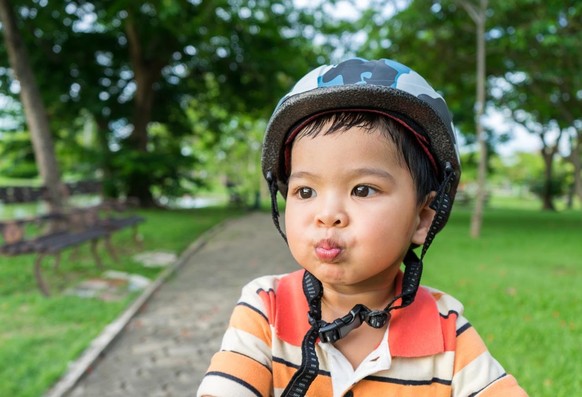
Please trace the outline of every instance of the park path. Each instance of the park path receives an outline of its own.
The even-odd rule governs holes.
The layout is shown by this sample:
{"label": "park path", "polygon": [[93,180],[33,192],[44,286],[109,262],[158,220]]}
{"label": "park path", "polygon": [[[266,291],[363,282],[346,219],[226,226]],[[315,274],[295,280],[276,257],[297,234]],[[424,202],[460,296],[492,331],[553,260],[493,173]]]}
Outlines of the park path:
{"label": "park path", "polygon": [[208,365],[211,355],[218,349],[232,309],[240,294],[242,286],[255,277],[266,274],[276,274],[295,270],[296,266],[283,241],[274,228],[269,214],[255,212],[222,224],[206,237],[207,241],[186,258],[183,264],[161,284],[141,308],[127,323],[123,330],[106,349],[80,380],[75,382],[74,387],[61,395],[69,397],[96,397],[193,396]]}

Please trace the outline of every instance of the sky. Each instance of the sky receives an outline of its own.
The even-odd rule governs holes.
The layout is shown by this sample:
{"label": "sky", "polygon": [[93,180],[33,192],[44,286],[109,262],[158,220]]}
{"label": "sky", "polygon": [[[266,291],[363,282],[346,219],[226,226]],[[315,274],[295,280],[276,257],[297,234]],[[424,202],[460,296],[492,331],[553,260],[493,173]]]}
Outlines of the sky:
{"label": "sky", "polygon": [[511,140],[502,144],[498,145],[497,150],[502,157],[510,157],[517,152],[538,152],[541,147],[541,142],[539,138],[526,130],[524,127],[510,124],[502,114],[498,113],[489,114],[485,121],[486,125],[491,127],[498,126],[505,131],[510,129],[512,137]]}

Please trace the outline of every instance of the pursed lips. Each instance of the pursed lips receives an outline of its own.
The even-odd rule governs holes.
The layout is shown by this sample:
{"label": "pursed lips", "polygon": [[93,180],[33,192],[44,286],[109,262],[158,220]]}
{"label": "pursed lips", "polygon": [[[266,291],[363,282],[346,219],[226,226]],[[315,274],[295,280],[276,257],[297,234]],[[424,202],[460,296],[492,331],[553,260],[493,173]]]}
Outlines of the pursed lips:
{"label": "pursed lips", "polygon": [[335,240],[326,239],[318,242],[315,247],[315,253],[317,258],[323,262],[333,262],[341,253],[343,249],[342,249],[341,245],[334,241]]}

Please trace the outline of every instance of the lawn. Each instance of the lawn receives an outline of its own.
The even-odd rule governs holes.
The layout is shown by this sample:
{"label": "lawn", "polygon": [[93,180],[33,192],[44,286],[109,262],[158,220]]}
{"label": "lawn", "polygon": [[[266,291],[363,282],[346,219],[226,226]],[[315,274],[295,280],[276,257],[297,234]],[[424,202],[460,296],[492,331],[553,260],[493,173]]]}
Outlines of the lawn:
{"label": "lawn", "polygon": [[493,354],[508,372],[512,373],[531,396],[566,397],[578,395],[582,389],[582,313],[582,211],[564,211],[556,213],[514,209],[489,209],[485,215],[481,239],[469,238],[470,211],[463,209],[455,210],[449,224],[435,240],[425,259],[424,283],[452,294],[464,303],[466,316],[482,336]]}
{"label": "lawn", "polygon": [[[424,283],[452,294],[465,304],[465,314],[480,333],[494,355],[531,395],[554,397],[578,395],[582,387],[582,323],[580,314],[582,299],[582,211],[542,212],[531,208],[525,209],[512,208],[489,208],[485,215],[481,238],[474,240],[469,237],[470,210],[461,207],[456,208],[446,229],[437,236],[425,259]],[[130,296],[123,300],[107,302],[78,298],[59,293],[49,299],[42,298],[37,291],[32,274],[32,257],[0,258],[0,396],[39,396],[66,370],[68,362],[75,359],[102,329],[122,312],[136,296]],[[167,250],[180,253],[202,232],[223,219],[241,213],[216,209],[182,211],[141,211],[148,221],[140,227],[147,250]],[[59,275],[48,269],[49,283],[63,290],[82,278],[97,274],[91,260],[69,261],[66,254],[63,259],[63,274]],[[106,263],[110,268],[145,275],[153,279],[160,271],[144,268],[131,260],[130,233],[116,237],[117,246],[127,249],[120,264]]]}
{"label": "lawn", "polygon": [[[72,259],[69,250],[63,254],[60,272],[54,271],[48,258],[44,266],[44,273],[49,284],[55,292],[50,298],[44,298],[37,289],[32,272],[34,256],[0,257],[0,396],[21,397],[39,397],[66,371],[68,363],[74,360],[104,328],[109,323],[120,315],[137,296],[137,291],[119,300],[106,301],[76,297],[62,292],[80,281],[100,274],[93,262],[86,246]],[[211,208],[207,209],[165,211],[159,210],[139,211],[148,220],[138,228],[144,238],[144,251],[168,251],[180,254],[202,233],[226,218],[238,215],[240,211]],[[120,251],[121,259],[117,264],[103,252],[102,257],[108,270],[116,270],[145,276],[153,280],[161,272],[160,268],[146,268],[131,258],[137,251],[131,237],[131,232],[127,231],[113,237],[114,244]]]}

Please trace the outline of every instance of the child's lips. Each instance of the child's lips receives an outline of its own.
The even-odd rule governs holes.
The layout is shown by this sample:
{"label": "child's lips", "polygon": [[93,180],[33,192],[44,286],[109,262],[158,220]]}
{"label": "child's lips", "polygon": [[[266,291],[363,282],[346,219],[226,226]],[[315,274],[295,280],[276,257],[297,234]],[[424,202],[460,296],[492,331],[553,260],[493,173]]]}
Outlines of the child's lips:
{"label": "child's lips", "polygon": [[318,243],[315,247],[315,253],[318,259],[324,262],[331,262],[335,260],[342,252],[342,248],[336,243],[332,241],[328,240],[323,240]]}

